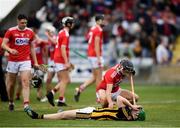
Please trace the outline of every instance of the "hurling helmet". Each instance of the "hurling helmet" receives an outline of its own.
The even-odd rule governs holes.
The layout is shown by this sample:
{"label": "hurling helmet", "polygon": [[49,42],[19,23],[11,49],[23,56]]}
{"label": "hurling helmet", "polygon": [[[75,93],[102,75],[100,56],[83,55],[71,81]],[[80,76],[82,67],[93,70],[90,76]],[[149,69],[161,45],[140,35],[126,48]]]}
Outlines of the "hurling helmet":
{"label": "hurling helmet", "polygon": [[31,86],[35,88],[39,88],[42,84],[42,80],[39,76],[35,75],[35,77],[34,75],[31,81]]}
{"label": "hurling helmet", "polygon": [[68,17],[64,17],[62,20],[62,24],[65,26],[67,26],[68,23],[71,24],[75,22],[73,17],[66,16]]}
{"label": "hurling helmet", "polygon": [[125,70],[133,74],[134,76],[135,74],[135,72],[133,64],[130,60],[126,59],[122,59],[120,62],[120,64],[123,68],[123,70]]}
{"label": "hurling helmet", "polygon": [[136,120],[140,121],[144,121],[146,117],[145,111],[141,108],[137,118]]}

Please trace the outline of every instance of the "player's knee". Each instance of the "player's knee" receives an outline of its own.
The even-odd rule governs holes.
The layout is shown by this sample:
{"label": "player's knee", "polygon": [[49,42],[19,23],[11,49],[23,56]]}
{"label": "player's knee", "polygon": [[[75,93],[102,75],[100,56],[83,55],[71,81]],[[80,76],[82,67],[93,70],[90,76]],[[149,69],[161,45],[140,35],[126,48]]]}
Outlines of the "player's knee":
{"label": "player's knee", "polygon": [[66,85],[70,83],[71,82],[69,78],[64,79],[60,80],[60,82]]}
{"label": "player's knee", "polygon": [[70,84],[71,82],[70,78],[66,79],[66,84]]}
{"label": "player's knee", "polygon": [[71,82],[68,80],[66,80],[62,82],[64,85],[67,85]]}
{"label": "player's knee", "polygon": [[46,83],[49,84],[50,84],[52,79],[51,78],[47,78]]}
{"label": "player's knee", "polygon": [[6,89],[8,93],[10,90],[13,86],[8,86],[10,85],[6,86]]}
{"label": "player's knee", "polygon": [[7,84],[6,88],[10,88],[14,87],[14,83],[10,82],[5,83]]}
{"label": "player's knee", "polygon": [[123,97],[119,95],[118,97],[117,95],[117,100],[122,100]]}
{"label": "player's knee", "polygon": [[60,112],[59,117],[57,118],[63,119],[67,119],[67,117],[65,113],[64,112]]}
{"label": "player's knee", "polygon": [[121,96],[117,96],[117,100],[116,98],[117,102],[122,102],[123,101],[123,97]]}
{"label": "player's knee", "polygon": [[139,99],[139,96],[136,94],[135,93],[135,97],[136,103]]}
{"label": "player's knee", "polygon": [[29,87],[29,80],[23,79],[22,79],[21,83],[23,87]]}

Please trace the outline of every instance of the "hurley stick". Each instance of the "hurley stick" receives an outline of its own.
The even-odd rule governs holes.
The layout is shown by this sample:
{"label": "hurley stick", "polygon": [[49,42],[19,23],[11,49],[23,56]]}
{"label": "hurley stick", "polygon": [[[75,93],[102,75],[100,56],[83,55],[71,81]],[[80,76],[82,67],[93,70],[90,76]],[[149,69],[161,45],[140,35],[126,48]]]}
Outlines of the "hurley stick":
{"label": "hurley stick", "polygon": [[131,73],[130,83],[131,81],[131,89],[133,96],[133,103],[135,106],[136,102],[135,99],[134,86],[133,75]]}

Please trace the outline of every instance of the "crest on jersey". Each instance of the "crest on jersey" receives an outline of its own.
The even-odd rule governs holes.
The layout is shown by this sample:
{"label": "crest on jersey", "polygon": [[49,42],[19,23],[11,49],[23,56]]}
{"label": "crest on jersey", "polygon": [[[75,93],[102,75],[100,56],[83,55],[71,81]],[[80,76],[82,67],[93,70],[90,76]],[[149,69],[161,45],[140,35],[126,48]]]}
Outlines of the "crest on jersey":
{"label": "crest on jersey", "polygon": [[26,33],[21,33],[19,34],[23,37],[25,34]]}

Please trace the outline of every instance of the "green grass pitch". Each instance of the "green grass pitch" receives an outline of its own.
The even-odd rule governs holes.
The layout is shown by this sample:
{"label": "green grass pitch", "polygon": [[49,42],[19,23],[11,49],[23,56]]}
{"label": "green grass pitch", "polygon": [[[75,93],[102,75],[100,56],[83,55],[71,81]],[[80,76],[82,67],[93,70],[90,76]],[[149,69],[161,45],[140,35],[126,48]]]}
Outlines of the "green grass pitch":
{"label": "green grass pitch", "polygon": [[[139,103],[144,107],[146,114],[146,121],[106,121],[84,120],[34,120],[28,117],[23,110],[22,100],[18,101],[15,101],[15,112],[8,112],[8,103],[4,103],[0,102],[0,127],[79,127],[87,127],[85,128],[100,127],[102,128],[107,127],[109,128],[114,127],[180,127],[180,86],[176,85],[163,86],[159,85],[135,85],[135,91],[140,97]],[[99,106],[95,101],[95,87],[93,86],[89,87],[81,96],[79,104],[73,100],[74,88],[79,84],[72,84],[68,86],[66,94],[66,99],[68,106],[61,109],[65,110],[84,107],[89,106],[93,106],[97,107]],[[51,107],[47,102],[41,103],[36,100],[36,91],[33,87],[31,90],[31,107],[36,111],[42,114],[45,113],[54,113],[58,111],[59,107]],[[123,85],[120,87],[130,89],[129,85]],[[56,99],[58,96],[56,94]]]}

